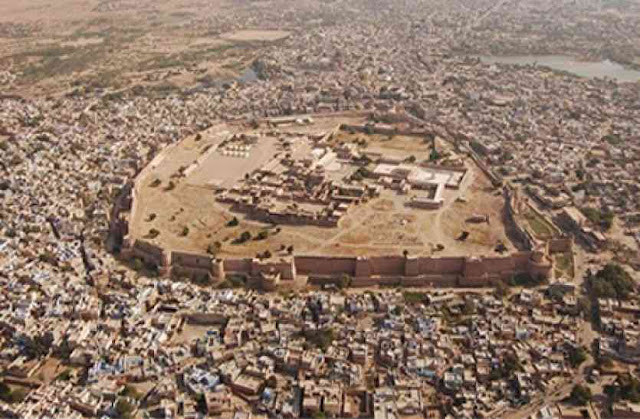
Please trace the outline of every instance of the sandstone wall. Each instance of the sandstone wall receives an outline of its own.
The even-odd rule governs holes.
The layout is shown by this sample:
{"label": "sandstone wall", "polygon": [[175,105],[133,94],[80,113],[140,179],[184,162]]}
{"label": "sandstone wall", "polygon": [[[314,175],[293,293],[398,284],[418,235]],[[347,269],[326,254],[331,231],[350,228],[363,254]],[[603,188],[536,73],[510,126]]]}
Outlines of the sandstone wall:
{"label": "sandstone wall", "polygon": [[[528,273],[535,276],[540,275],[550,277],[553,265],[550,258],[541,251],[529,251],[517,252],[507,256],[483,257],[406,257],[402,256],[352,257],[297,256],[291,258],[275,260],[260,260],[248,258],[217,260],[209,255],[177,251],[172,251],[169,256],[161,247],[142,240],[136,240],[126,253],[128,257],[141,258],[145,263],[154,264],[163,270],[172,269],[174,273],[188,276],[208,274],[214,277],[222,278],[225,272],[243,274],[250,278],[255,278],[263,274],[278,274],[282,280],[293,280],[298,275],[308,276],[312,281],[320,282],[333,280],[344,275],[352,277],[352,286],[390,285],[421,286],[485,286],[501,280],[505,280],[518,273]],[[553,248],[561,248],[571,242],[564,239],[553,244]]]}
{"label": "sandstone wall", "polygon": [[168,258],[163,248],[148,242],[138,239],[133,244],[129,250],[129,254],[131,258],[138,258],[147,264],[152,264],[160,268],[166,268],[169,264]]}
{"label": "sandstone wall", "polygon": [[295,279],[296,273],[295,265],[292,259],[288,260],[284,259],[276,261],[266,260],[268,261],[262,261],[255,259],[251,261],[250,272],[249,272],[253,277],[261,273],[274,273],[276,272],[280,274],[282,279],[287,280],[291,280]]}
{"label": "sandstone wall", "polygon": [[506,185],[503,189],[503,196],[505,201],[504,220],[506,229],[511,236],[525,249],[530,250],[534,248],[534,239],[529,232],[518,223],[516,219],[516,211],[515,207],[517,204],[511,190]]}
{"label": "sandstone wall", "polygon": [[313,274],[318,275],[339,275],[346,274],[351,276],[355,276],[356,258],[350,257],[333,257],[311,256],[295,256],[295,263],[298,274],[307,275]]}
{"label": "sandstone wall", "polygon": [[420,275],[429,275],[440,274],[444,275],[457,274],[461,274],[464,266],[464,257],[446,257],[440,258],[426,257],[418,258],[418,271]]}
{"label": "sandstone wall", "polygon": [[238,273],[249,273],[251,270],[251,263],[252,259],[248,258],[244,258],[240,259],[224,259],[223,264],[225,272]]}
{"label": "sandstone wall", "polygon": [[502,178],[495,174],[480,158],[472,149],[468,149],[469,154],[476,164],[487,176],[491,181],[494,186],[502,185],[503,181]]}
{"label": "sandstone wall", "polygon": [[372,257],[368,258],[368,263],[370,267],[370,275],[377,276],[403,276],[405,269],[405,262],[406,258],[403,256],[384,256],[380,257]]}
{"label": "sandstone wall", "polygon": [[211,270],[213,265],[213,257],[209,255],[205,254],[190,253],[188,252],[173,251],[171,254],[170,262],[172,265],[176,265],[184,267],[190,267],[202,269],[206,269]]}

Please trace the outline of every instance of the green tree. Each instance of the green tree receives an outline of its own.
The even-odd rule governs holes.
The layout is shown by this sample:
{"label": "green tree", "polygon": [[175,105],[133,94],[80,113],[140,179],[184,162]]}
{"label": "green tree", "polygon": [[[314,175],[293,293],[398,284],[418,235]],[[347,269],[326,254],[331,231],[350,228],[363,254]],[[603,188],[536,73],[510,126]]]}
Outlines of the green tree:
{"label": "green tree", "polygon": [[570,365],[574,368],[579,367],[587,358],[587,353],[583,347],[571,347],[568,352],[568,357]]}
{"label": "green tree", "polygon": [[248,231],[244,231],[239,237],[237,241],[240,243],[243,243],[251,239],[252,236],[250,232]]}
{"label": "green tree", "polygon": [[347,288],[350,286],[351,286],[352,281],[352,277],[351,276],[347,274],[343,274],[340,278],[337,285],[338,285],[339,288]]}
{"label": "green tree", "polygon": [[71,378],[71,370],[67,368],[61,373],[56,376],[55,380],[64,381],[69,381]]}
{"label": "green tree", "polygon": [[503,298],[509,295],[510,290],[507,284],[500,280],[499,280],[495,282],[494,291],[494,295],[499,298]]}
{"label": "green tree", "polygon": [[135,409],[134,405],[124,398],[120,398],[116,401],[115,408],[115,412],[118,418],[128,419],[131,418],[133,413]]}
{"label": "green tree", "polygon": [[609,263],[594,275],[587,275],[587,287],[592,298],[610,298],[627,299],[634,289],[634,281],[630,276],[621,266],[614,263]]}
{"label": "green tree", "polygon": [[590,401],[592,396],[591,391],[588,386],[579,385],[575,385],[572,390],[570,396],[571,401],[575,404],[579,406],[584,406]]}

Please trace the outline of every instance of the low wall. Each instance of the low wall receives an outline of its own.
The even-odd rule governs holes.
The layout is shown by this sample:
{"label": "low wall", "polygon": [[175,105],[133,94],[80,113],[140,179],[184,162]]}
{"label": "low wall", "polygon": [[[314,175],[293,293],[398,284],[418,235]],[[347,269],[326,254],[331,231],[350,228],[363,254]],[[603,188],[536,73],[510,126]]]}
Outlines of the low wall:
{"label": "low wall", "polygon": [[396,135],[418,137],[423,137],[430,133],[424,130],[405,129],[394,126],[382,126],[373,124],[365,125],[344,124],[340,126],[341,130],[352,132],[356,132],[368,134],[391,135]]}
{"label": "low wall", "polygon": [[476,164],[485,174],[491,181],[494,186],[498,186],[502,185],[503,181],[500,177],[495,174],[482,160],[478,157],[476,152],[470,149],[466,151],[468,151],[472,159]]}
{"label": "low wall", "polygon": [[571,253],[573,248],[573,237],[563,237],[561,238],[553,238],[547,241],[548,246],[548,250],[550,254],[557,253]]}
{"label": "low wall", "polygon": [[504,221],[508,232],[512,234],[514,239],[519,242],[524,249],[531,250],[535,247],[535,241],[529,232],[518,223],[516,218],[515,199],[513,193],[509,187],[505,186],[503,189],[503,195],[505,203]]}

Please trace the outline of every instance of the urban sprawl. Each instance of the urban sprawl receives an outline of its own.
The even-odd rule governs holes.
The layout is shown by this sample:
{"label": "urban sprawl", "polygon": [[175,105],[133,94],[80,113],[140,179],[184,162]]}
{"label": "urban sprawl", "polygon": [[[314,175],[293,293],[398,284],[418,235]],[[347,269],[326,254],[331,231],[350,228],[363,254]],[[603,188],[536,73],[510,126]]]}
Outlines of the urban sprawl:
{"label": "urban sprawl", "polygon": [[[193,31],[225,41],[214,50],[226,60],[244,57],[238,77],[208,77],[189,87],[166,82],[209,71],[195,62],[178,61],[147,70],[130,85],[113,87],[63,80],[58,92],[20,94],[36,70],[0,63],[0,390],[0,418],[376,418],[640,418],[640,84],[605,78],[583,78],[544,66],[489,63],[478,55],[559,54],[636,66],[638,25],[631,17],[615,18],[616,5],[592,2],[501,2],[341,1],[331,2],[246,2],[203,20],[193,13]],[[102,1],[92,13],[103,15],[138,9],[125,1]],[[35,27],[2,23],[0,39],[20,40]],[[83,43],[52,61],[60,71]]]}

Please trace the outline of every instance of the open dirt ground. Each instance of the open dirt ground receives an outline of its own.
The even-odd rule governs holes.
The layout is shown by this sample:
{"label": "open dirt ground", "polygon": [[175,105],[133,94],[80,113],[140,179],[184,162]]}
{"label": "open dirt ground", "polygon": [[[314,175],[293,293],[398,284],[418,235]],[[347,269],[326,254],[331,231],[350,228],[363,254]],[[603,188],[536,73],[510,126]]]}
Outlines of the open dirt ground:
{"label": "open dirt ground", "polygon": [[[405,205],[417,192],[411,191],[406,195],[384,188],[380,196],[362,204],[351,207],[335,228],[309,226],[271,225],[247,219],[242,214],[231,212],[230,207],[217,201],[214,190],[221,185],[228,187],[248,173],[262,166],[278,150],[270,140],[261,140],[251,152],[252,158],[244,159],[223,156],[214,148],[242,127],[219,125],[205,132],[200,141],[190,136],[174,147],[162,152],[142,174],[137,185],[136,207],[130,227],[132,238],[143,238],[170,248],[204,253],[215,243],[218,257],[251,257],[268,249],[274,255],[285,255],[287,247],[293,246],[295,254],[358,255],[400,254],[405,250],[414,255],[491,255],[499,242],[513,250],[502,222],[504,202],[499,190],[494,189],[484,174],[468,160],[465,164],[467,171],[459,190],[445,189],[444,204],[440,210],[415,209]],[[417,138],[399,138],[396,145],[393,140],[382,140],[386,147],[404,150],[405,154],[426,153],[429,146]],[[328,132],[338,125],[323,121],[317,125],[282,128],[299,134],[303,128],[309,134]],[[240,244],[236,241],[246,230],[255,238]],[[488,217],[488,222],[469,222],[469,218],[480,215]],[[239,220],[239,225],[228,225],[235,217]],[[459,240],[464,231],[469,233],[465,241]],[[376,148],[377,138],[367,138]],[[200,162],[196,168],[189,169],[196,160]],[[180,177],[179,173],[186,170],[189,175]],[[254,239],[261,233],[264,237],[259,240]]]}
{"label": "open dirt ground", "polygon": [[[263,14],[262,8],[274,8],[263,3],[226,0],[201,1],[103,0],[34,0],[24,1],[0,0],[0,70],[9,70],[18,77],[10,86],[2,86],[10,92],[23,95],[56,94],[67,93],[76,89],[110,88],[119,89],[136,85],[158,85],[180,88],[195,86],[205,80],[224,81],[238,78],[252,62],[259,50],[270,43],[282,41],[292,34],[287,28],[269,29],[257,27],[252,17]],[[229,19],[237,19],[247,24],[246,29],[229,24]]]}
{"label": "open dirt ground", "polygon": [[233,41],[274,41],[286,38],[286,37],[290,36],[290,32],[285,31],[269,30],[268,31],[262,30],[242,30],[220,35],[220,38]]}

